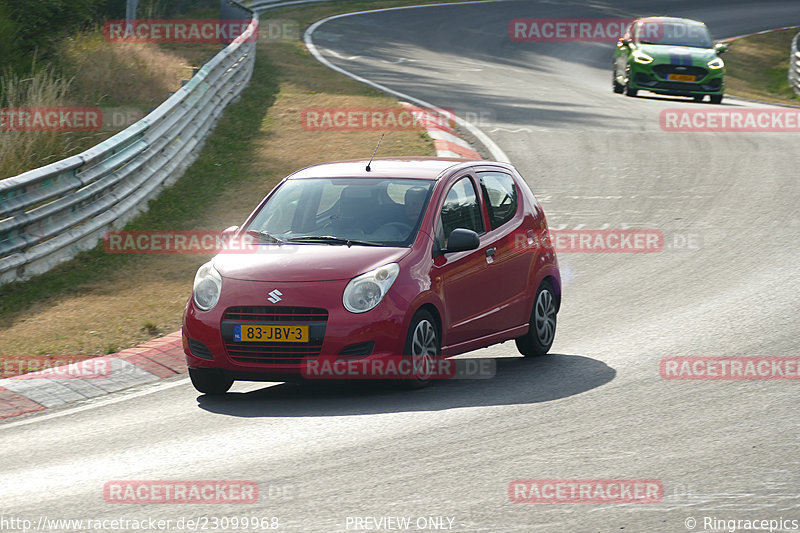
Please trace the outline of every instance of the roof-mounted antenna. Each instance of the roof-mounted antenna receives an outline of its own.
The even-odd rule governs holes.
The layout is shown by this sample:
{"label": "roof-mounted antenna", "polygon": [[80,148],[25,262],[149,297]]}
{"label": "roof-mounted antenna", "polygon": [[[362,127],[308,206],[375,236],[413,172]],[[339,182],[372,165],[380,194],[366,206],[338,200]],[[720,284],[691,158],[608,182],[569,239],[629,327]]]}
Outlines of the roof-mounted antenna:
{"label": "roof-mounted antenna", "polygon": [[383,132],[380,138],[372,155],[366,167],[366,171],[369,172],[371,171],[371,164],[384,136]]}

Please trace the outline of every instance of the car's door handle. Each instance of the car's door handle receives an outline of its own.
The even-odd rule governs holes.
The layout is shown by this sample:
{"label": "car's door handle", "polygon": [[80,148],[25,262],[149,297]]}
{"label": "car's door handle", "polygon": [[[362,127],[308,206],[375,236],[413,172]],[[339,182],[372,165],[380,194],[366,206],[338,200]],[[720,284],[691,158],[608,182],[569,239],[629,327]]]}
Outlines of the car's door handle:
{"label": "car's door handle", "polygon": [[487,257],[491,257],[495,255],[496,251],[496,248],[492,247],[493,248],[488,248],[485,252],[485,253]]}

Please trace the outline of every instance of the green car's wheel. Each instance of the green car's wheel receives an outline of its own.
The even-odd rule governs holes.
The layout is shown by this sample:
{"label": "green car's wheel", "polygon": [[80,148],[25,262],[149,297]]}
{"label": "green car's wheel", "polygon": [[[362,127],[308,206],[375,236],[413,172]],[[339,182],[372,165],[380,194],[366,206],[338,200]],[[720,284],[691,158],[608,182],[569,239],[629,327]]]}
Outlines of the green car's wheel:
{"label": "green car's wheel", "polygon": [[630,69],[629,65],[626,69],[625,77],[626,79],[625,90],[625,94],[630,97],[634,97],[638,94],[638,90],[630,86],[631,79],[630,78]]}
{"label": "green car's wheel", "polygon": [[693,98],[695,102],[702,102],[704,98],[705,95],[695,95]]}
{"label": "green car's wheel", "polygon": [[723,97],[722,93],[717,95],[712,95],[710,96],[710,100],[712,104],[720,104],[722,101]]}
{"label": "green car's wheel", "polygon": [[613,92],[617,94],[622,94],[624,91],[625,87],[617,82],[617,75],[616,68],[614,68],[612,81],[613,87]]}

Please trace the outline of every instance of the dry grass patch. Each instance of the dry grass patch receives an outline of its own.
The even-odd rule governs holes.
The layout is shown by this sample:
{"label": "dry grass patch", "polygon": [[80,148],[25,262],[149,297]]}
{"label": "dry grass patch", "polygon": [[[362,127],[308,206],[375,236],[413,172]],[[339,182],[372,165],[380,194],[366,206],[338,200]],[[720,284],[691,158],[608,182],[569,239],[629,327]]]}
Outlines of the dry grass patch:
{"label": "dry grass patch", "polygon": [[180,52],[173,50],[167,51],[152,43],[108,43],[99,30],[91,33],[82,33],[66,40],[61,52],[61,59],[73,76],[74,98],[85,105],[137,105],[152,108],[163,102],[168,94],[180,88],[182,79],[191,78],[191,66]]}
{"label": "dry grass patch", "polygon": [[[0,78],[0,107],[16,108],[89,107],[106,108],[123,105],[140,118],[159,105],[173,92],[181,87],[181,80],[191,78],[192,70],[220,48],[215,45],[188,45],[181,49],[175,46],[163,47],[153,44],[107,43],[101,31],[85,32],[64,40],[59,49],[57,67],[49,66],[24,77],[6,71]],[[0,131],[0,179],[43,166],[81,152],[112,136],[122,128],[104,128],[98,131]]]}
{"label": "dry grass patch", "polygon": [[790,87],[787,79],[791,41],[798,32],[798,28],[742,38],[731,43],[729,51],[723,56],[727,66],[726,77],[726,93],[752,99],[779,103],[799,105],[800,101]]}

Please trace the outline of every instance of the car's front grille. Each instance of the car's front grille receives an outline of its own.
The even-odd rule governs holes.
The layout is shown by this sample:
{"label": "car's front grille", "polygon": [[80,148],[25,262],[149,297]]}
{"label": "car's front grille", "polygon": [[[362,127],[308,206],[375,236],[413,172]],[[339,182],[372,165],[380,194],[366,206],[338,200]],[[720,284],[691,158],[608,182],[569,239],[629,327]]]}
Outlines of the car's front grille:
{"label": "car's front grille", "polygon": [[695,91],[699,91],[714,90],[700,84],[676,82],[658,82],[651,85],[652,88],[666,90],[682,92]]}
{"label": "car's front grille", "polygon": [[227,309],[223,316],[223,320],[230,320],[252,322],[296,322],[300,323],[311,322],[326,322],[328,318],[328,314],[327,310],[319,308],[284,306],[246,306],[242,307],[232,307]]}
{"label": "car's front grille", "polygon": [[667,64],[655,65],[652,70],[662,79],[667,79],[668,74],[690,75],[695,76],[697,81],[704,79],[708,73],[707,69],[695,66],[684,66]]}
{"label": "car's front grille", "polygon": [[230,341],[226,339],[225,344],[229,356],[235,361],[248,364],[293,364],[300,363],[305,358],[319,356],[323,343],[309,343],[298,346],[289,344],[240,342]]}
{"label": "car's front grille", "polygon": [[[241,363],[261,365],[280,364],[296,364],[309,357],[317,357],[321,351],[328,318],[328,311],[321,308],[278,306],[229,307],[222,316],[221,332],[226,351],[232,360]],[[298,325],[309,325],[309,343],[286,342],[243,342],[234,340],[234,326],[238,324],[290,324]]]}

